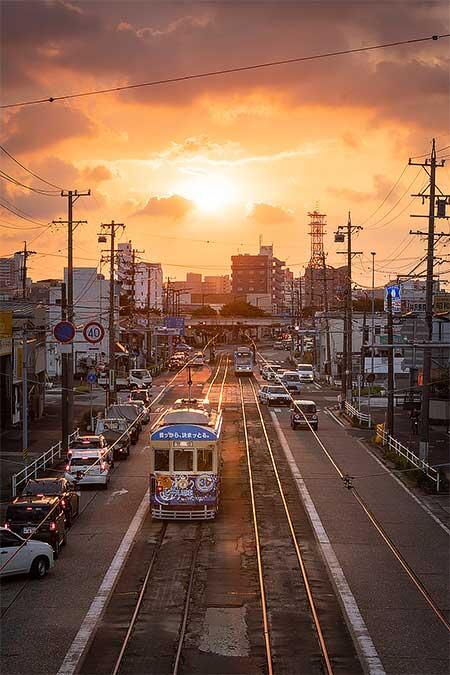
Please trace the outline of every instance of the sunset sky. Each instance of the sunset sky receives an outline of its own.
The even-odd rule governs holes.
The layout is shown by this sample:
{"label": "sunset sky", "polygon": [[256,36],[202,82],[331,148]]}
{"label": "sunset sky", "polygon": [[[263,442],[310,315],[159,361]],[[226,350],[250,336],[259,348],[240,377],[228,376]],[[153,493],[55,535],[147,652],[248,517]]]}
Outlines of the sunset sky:
{"label": "sunset sky", "polygon": [[[449,39],[410,45],[130,91],[8,109],[3,112],[1,142],[8,151],[36,173],[66,189],[91,189],[94,195],[78,200],[73,215],[89,222],[78,227],[75,237],[76,266],[95,266],[101,252],[96,239],[100,223],[113,220],[127,224],[122,240],[130,239],[146,260],[161,261],[165,275],[181,279],[189,268],[209,274],[229,273],[230,254],[257,251],[259,234],[297,275],[309,259],[308,212],[318,206],[328,217],[326,244],[329,264],[343,264],[332,235],[351,209],[353,223],[365,225],[355,245],[366,256],[355,262],[354,279],[369,284],[370,251],[377,251],[378,282],[407,269],[424,250],[424,243],[407,232],[427,223],[409,218],[409,213],[426,213],[426,206],[408,196],[426,186],[425,172],[409,166],[383,206],[373,215],[411,157],[429,152],[431,137],[436,136],[438,149],[449,146]],[[360,0],[353,2],[324,0],[197,2],[139,2],[3,1],[1,7],[2,54],[1,87],[3,104],[295,57],[447,33],[450,25],[447,2]],[[38,254],[29,260],[32,279],[61,276],[66,249],[65,227],[25,230],[29,223],[0,208],[1,256],[21,248],[24,238]],[[39,195],[2,182],[2,198],[44,225],[66,215],[67,199]],[[2,154],[1,169],[30,186],[45,187]],[[450,174],[447,168],[437,174],[442,191],[450,193]]]}

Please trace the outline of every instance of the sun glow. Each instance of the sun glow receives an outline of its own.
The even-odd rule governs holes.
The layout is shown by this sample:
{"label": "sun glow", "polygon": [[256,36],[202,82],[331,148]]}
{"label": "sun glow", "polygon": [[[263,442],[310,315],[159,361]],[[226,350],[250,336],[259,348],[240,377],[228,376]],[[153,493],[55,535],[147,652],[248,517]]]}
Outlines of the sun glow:
{"label": "sun glow", "polygon": [[194,202],[198,209],[206,213],[217,213],[233,202],[236,196],[236,191],[235,187],[229,179],[223,176],[217,175],[197,175],[188,181],[180,185],[176,190],[177,193]]}

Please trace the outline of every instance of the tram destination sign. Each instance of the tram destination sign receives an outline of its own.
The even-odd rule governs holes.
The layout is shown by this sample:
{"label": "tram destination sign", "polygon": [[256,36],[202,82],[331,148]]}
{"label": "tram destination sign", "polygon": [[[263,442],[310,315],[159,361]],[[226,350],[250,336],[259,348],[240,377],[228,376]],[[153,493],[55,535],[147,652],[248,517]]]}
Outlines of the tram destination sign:
{"label": "tram destination sign", "polygon": [[186,440],[209,441],[217,441],[218,439],[217,433],[211,430],[195,425],[172,425],[170,426],[162,427],[151,434],[151,441],[179,441]]}

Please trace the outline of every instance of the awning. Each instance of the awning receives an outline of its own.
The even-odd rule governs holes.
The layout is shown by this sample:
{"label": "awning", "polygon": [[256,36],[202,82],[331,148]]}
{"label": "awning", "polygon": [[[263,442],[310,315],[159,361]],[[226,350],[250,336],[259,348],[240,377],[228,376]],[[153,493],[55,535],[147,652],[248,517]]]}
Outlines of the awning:
{"label": "awning", "polygon": [[115,349],[116,355],[127,356],[129,356],[129,353],[125,346],[121,343],[120,342],[116,342],[115,345]]}

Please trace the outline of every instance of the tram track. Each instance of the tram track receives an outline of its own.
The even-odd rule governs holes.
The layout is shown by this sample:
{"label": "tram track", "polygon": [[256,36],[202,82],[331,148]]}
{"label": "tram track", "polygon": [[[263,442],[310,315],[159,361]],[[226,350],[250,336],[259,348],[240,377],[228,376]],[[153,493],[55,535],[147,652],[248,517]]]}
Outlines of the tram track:
{"label": "tram track", "polygon": [[331,675],[361,672],[361,667],[336,599],[330,600],[330,594],[334,595],[303,508],[295,494],[288,472],[280,464],[280,457],[276,455],[273,440],[257,398],[252,380],[245,384],[239,379],[240,397],[256,550],[267,673],[324,673]]}

